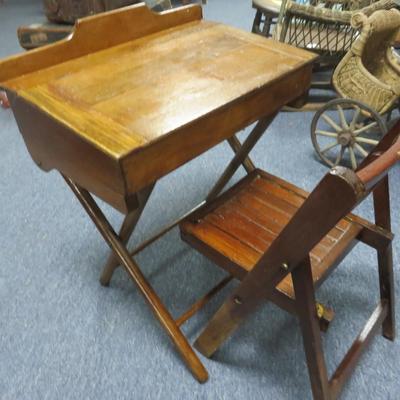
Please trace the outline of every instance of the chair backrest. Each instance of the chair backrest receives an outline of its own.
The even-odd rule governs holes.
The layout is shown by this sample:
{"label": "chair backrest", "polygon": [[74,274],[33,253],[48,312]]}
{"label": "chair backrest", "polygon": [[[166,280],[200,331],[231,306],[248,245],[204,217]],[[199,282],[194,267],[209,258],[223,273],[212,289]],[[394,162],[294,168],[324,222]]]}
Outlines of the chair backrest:
{"label": "chair backrest", "polygon": [[281,9],[281,15],[278,21],[276,32],[276,37],[281,41],[296,47],[312,51],[320,55],[320,62],[324,64],[336,65],[340,58],[343,56],[357,36],[357,31],[351,27],[350,22],[351,16],[351,12],[342,10],[342,6],[337,4],[323,2],[304,2],[288,0],[285,7],[284,4]]}
{"label": "chair backrest", "polygon": [[380,70],[384,67],[387,51],[391,48],[400,28],[400,12],[395,9],[390,10],[380,10],[375,12],[368,18],[363,14],[358,13],[353,17],[352,24],[357,28],[361,28],[361,35],[352,46],[352,52],[362,58],[363,64],[367,70],[375,76],[379,78]]}
{"label": "chair backrest", "polygon": [[349,0],[283,0],[276,30],[274,34],[274,38],[297,47],[306,49],[320,54],[321,60],[324,64],[336,65],[344,54],[349,50],[352,44],[359,35],[359,28],[351,26],[351,19],[355,12],[360,12],[370,15],[375,11],[381,9],[388,9],[393,7],[393,0],[363,0],[359,1]]}
{"label": "chair backrest", "polygon": [[400,159],[400,120],[384,137],[365,160],[356,172],[343,167],[335,167],[326,174],[264,254],[246,278],[254,285],[262,290],[272,290],[285,276],[309,257],[309,253],[336,224],[349,213],[376,188],[388,173],[389,169]]}

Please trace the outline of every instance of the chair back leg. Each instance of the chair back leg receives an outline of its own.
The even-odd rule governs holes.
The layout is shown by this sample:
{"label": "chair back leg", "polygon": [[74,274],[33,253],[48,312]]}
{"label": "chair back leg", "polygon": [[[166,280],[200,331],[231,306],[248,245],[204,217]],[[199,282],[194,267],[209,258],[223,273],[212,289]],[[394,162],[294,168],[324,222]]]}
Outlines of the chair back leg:
{"label": "chair back leg", "polygon": [[302,332],[303,341],[313,395],[314,400],[330,400],[330,393],[328,376],[324,357],[318,316],[317,314],[310,260],[307,258],[301,265],[292,272],[292,276],[295,294],[298,316]]}

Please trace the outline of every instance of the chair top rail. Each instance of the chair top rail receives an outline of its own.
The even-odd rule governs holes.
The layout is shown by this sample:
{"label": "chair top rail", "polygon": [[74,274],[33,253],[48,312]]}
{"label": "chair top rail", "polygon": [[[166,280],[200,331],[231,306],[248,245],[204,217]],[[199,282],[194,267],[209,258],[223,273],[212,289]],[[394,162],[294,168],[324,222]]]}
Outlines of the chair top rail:
{"label": "chair top rail", "polygon": [[362,164],[357,172],[356,171],[358,177],[366,187],[368,189],[372,187],[377,182],[393,167],[396,162],[400,160],[400,119],[375,148]]}

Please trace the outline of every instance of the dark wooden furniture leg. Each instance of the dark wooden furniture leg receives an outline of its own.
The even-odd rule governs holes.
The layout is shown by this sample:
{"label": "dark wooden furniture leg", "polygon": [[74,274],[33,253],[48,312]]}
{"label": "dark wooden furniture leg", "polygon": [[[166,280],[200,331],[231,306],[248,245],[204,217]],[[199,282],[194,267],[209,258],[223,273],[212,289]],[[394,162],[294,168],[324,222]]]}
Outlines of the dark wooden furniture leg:
{"label": "dark wooden furniture leg", "polygon": [[265,132],[276,116],[276,113],[271,116],[265,117],[259,120],[242,145],[236,137],[228,141],[235,153],[235,155],[226,168],[216,183],[207,196],[206,202],[213,200],[223,189],[242,163],[247,172],[252,171],[254,166],[248,155],[255,145]]}
{"label": "dark wooden furniture leg", "polygon": [[[388,314],[383,324],[382,331],[383,336],[388,339],[393,341],[395,338],[395,315],[394,292],[393,263],[392,244],[390,243],[377,249],[378,265],[379,269],[380,295],[382,300],[387,300],[388,304]],[[390,202],[388,176],[387,175],[373,192],[374,207],[375,213],[375,224],[391,232],[390,207]]]}
{"label": "dark wooden furniture leg", "polygon": [[330,400],[329,385],[328,376],[324,357],[318,317],[315,305],[315,299],[313,283],[310,261],[308,257],[301,265],[292,272],[293,283],[295,292],[297,311],[302,333],[304,346],[314,400]]}
{"label": "dark wooden furniture leg", "polygon": [[[147,188],[141,193],[138,195],[139,199],[139,207],[131,213],[127,214],[122,224],[119,234],[119,236],[123,244],[126,245],[130,238],[140,218],[155,185],[150,186],[152,187]],[[104,286],[109,286],[112,276],[115,270],[120,264],[118,259],[112,251],[111,252],[108,259],[105,265],[100,279],[100,283]]]}
{"label": "dark wooden furniture leg", "polygon": [[132,257],[119,236],[117,235],[108,221],[89,192],[77,185],[67,177],[63,177],[80,202],[83,207],[92,220],[103,237],[115,254],[119,261],[124,267],[148,303],[154,314],[177,348],[183,359],[194,376],[201,383],[205,382],[208,378],[208,373],[176,323],[168,311],[142,273],[139,267]]}
{"label": "dark wooden furniture leg", "polygon": [[[208,196],[212,198],[216,196],[223,188],[240,165],[241,163],[248,174],[255,169],[254,164],[248,154],[274,119],[275,115],[273,117],[265,118],[259,121],[256,126],[246,139],[243,144],[239,140],[235,135],[227,140],[235,154],[234,158],[224,172],[222,181],[221,178]],[[128,242],[141,216],[154,187],[154,184],[139,194],[139,208],[126,216],[120,230],[119,236],[124,244]],[[120,264],[112,251],[105,265],[101,276],[100,281],[103,286],[109,286],[113,274],[115,270]],[[172,227],[177,224],[177,222],[170,226]]]}
{"label": "dark wooden furniture leg", "polygon": [[[233,136],[227,140],[228,142],[235,154],[241,149],[242,145],[236,135]],[[242,164],[247,173],[250,173],[255,170],[256,167],[248,155],[244,160]]]}
{"label": "dark wooden furniture leg", "polygon": [[262,12],[258,9],[257,8],[256,13],[253,22],[252,29],[252,33],[260,34],[261,32],[261,28],[260,30],[262,19]]}

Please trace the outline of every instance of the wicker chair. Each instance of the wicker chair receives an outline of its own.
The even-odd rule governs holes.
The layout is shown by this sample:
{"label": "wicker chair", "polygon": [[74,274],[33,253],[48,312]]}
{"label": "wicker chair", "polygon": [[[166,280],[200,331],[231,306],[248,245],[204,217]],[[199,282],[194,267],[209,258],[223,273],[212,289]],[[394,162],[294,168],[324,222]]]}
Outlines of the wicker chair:
{"label": "wicker chair", "polygon": [[[335,69],[332,80],[334,88],[341,98],[326,103],[315,115],[311,127],[311,135],[314,146],[321,159],[330,166],[341,163],[344,153],[348,152],[352,168],[356,169],[360,158],[367,156],[371,147],[376,145],[381,137],[386,131],[386,125],[391,119],[391,111],[398,106],[398,101],[400,94],[400,67],[392,48],[400,29],[400,11],[394,9],[378,11],[368,17],[361,13],[355,14],[352,19],[352,25],[361,32],[357,39]],[[386,122],[383,117],[386,113]]]}
{"label": "wicker chair", "polygon": [[353,19],[353,25],[361,30],[360,36],[338,65],[333,74],[333,84],[335,89],[341,97],[360,101],[368,105],[382,115],[391,108],[400,96],[400,68],[391,47],[396,37],[400,27],[400,12],[395,9],[388,12],[377,12],[369,18],[362,14],[357,14]]}
{"label": "wicker chair", "polygon": [[277,15],[278,0],[253,0],[253,7],[257,10],[253,25],[253,32],[268,36],[272,36],[280,41],[302,48],[316,52],[321,56],[319,64],[335,66],[349,49],[359,34],[358,29],[351,26],[351,18],[357,12],[361,12],[368,16],[377,10],[394,8],[393,0],[311,0],[287,0],[281,1],[281,6]]}
{"label": "wicker chair", "polygon": [[280,0],[253,0],[252,5],[256,12],[255,17],[253,23],[252,32],[268,37],[272,37],[273,28],[276,23],[281,9],[282,1]]}

